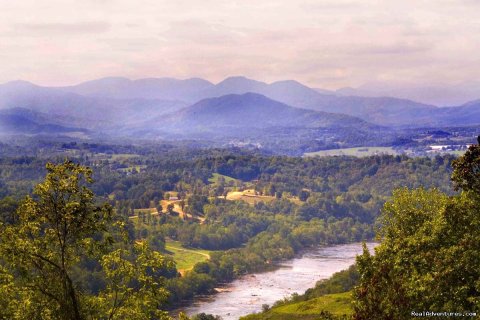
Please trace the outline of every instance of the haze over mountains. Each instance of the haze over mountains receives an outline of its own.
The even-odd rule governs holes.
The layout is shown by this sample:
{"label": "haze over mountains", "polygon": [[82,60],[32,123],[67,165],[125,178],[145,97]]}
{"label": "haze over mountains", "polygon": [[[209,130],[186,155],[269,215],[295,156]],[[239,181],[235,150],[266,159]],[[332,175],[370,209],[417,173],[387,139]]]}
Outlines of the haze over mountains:
{"label": "haze over mountains", "polygon": [[385,82],[381,83],[377,82],[370,82],[356,88],[342,88],[335,91],[337,94],[350,96],[381,97],[393,97],[412,100],[418,102],[440,106],[451,106],[462,105],[473,100],[478,99],[480,91],[480,81],[468,81],[451,86],[441,85],[419,86],[411,84],[405,83]]}
{"label": "haze over mountains", "polygon": [[[66,87],[42,87],[21,80],[0,85],[0,125],[3,133],[68,132],[105,132],[113,136],[151,137],[162,136],[189,138],[216,136],[242,137],[257,134],[258,130],[274,132],[284,127],[289,132],[314,129],[328,129],[331,134],[337,128],[364,131],[386,130],[399,127],[430,127],[480,125],[480,99],[455,107],[440,107],[399,98],[379,97],[349,96],[347,91],[337,92],[313,89],[293,80],[280,81],[269,84],[243,77],[230,77],[217,84],[198,78],[183,80],[168,78],[153,78],[134,80],[123,78],[104,78]],[[322,135],[316,138],[310,130],[308,137],[321,139]]]}
{"label": "haze over mountains", "polygon": [[166,126],[170,131],[191,132],[202,132],[215,131],[219,133],[237,134],[250,129],[266,129],[278,127],[283,128],[332,128],[355,127],[367,129],[377,127],[358,118],[346,115],[296,108],[292,107],[280,102],[270,99],[263,95],[254,93],[246,93],[242,94],[230,94],[213,98],[206,98],[178,112],[152,120],[154,124],[166,119]]}

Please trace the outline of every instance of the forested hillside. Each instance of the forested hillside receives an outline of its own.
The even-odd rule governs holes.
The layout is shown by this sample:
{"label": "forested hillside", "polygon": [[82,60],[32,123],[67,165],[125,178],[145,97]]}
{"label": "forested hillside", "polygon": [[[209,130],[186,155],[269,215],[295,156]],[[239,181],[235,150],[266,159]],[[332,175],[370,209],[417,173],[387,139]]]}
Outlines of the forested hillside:
{"label": "forested hillside", "polygon": [[449,195],[436,189],[422,187],[413,189],[401,188],[395,190],[392,199],[387,201],[378,220],[380,228],[376,238],[381,242],[374,252],[369,252],[365,245],[363,254],[357,257],[357,263],[349,269],[336,274],[328,280],[318,282],[314,288],[308,290],[302,295],[295,295],[278,302],[271,308],[266,306],[263,312],[245,317],[250,320],[268,319],[272,320],[293,319],[406,319],[417,317],[433,318],[453,317],[476,318],[480,312],[479,267],[479,220],[478,216],[480,203],[479,171],[480,145],[474,145],[461,157],[453,162],[452,186],[461,193]]}
{"label": "forested hillside", "polygon": [[[398,187],[437,187],[450,194],[454,191],[447,186],[453,157],[411,158],[400,156],[297,158],[261,155],[246,151],[233,153],[227,150],[197,150],[176,148],[154,149],[143,148],[138,154],[99,153],[73,144],[64,146],[73,161],[78,162],[81,166],[56,158],[11,157],[0,159],[0,174],[3,247],[3,301],[5,314],[15,318],[20,306],[12,301],[32,301],[28,308],[29,314],[40,315],[37,305],[48,303],[54,319],[65,312],[78,312],[82,318],[82,308],[117,314],[114,319],[130,309],[153,318],[156,310],[167,310],[197,294],[213,293],[217,283],[229,281],[247,273],[272,268],[276,262],[293,257],[304,248],[325,244],[344,243],[372,239],[374,235],[374,225],[384,202],[390,198],[392,189]],[[74,241],[57,243],[49,236],[55,234],[57,220],[80,227]],[[48,293],[38,289],[59,276],[58,272],[65,275],[66,289],[75,291],[79,299],[61,300],[62,283],[53,281]],[[58,260],[58,248],[68,253],[68,261],[61,268],[44,266],[43,258]],[[60,190],[66,202],[56,211],[50,197]],[[193,253],[181,263],[177,242]],[[121,291],[125,298],[116,310],[113,290]],[[84,215],[91,224],[81,230],[84,218],[75,221],[77,213]],[[27,237],[31,222],[39,228],[31,239]],[[128,262],[128,269],[116,269],[123,258]],[[94,239],[99,246],[90,247],[83,239]],[[46,163],[48,169],[47,180],[33,189],[44,177]],[[126,271],[131,280],[118,283]],[[141,295],[148,305],[134,303]],[[25,276],[12,278],[8,276],[21,271]],[[151,268],[159,271],[154,273],[141,274]],[[71,301],[84,305],[76,310]],[[40,209],[45,218],[34,215]],[[33,198],[23,198],[34,190]],[[66,190],[60,181],[68,181]],[[20,260],[12,260],[20,255],[25,257]],[[98,144],[97,150],[106,149]],[[61,165],[47,164],[52,161]]]}

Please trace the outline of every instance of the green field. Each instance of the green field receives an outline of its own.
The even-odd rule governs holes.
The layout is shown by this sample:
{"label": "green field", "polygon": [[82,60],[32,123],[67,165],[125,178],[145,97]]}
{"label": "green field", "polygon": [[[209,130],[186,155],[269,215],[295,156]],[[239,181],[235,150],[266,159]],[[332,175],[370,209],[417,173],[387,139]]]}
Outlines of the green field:
{"label": "green field", "polygon": [[116,161],[120,160],[129,159],[140,157],[140,155],[134,154],[112,154],[111,156],[111,160]]}
{"label": "green field", "polygon": [[223,178],[224,179],[226,184],[228,184],[231,182],[236,183],[234,182],[240,181],[240,180],[224,175],[219,174],[217,173],[213,173],[212,176],[208,181],[211,183],[217,184],[219,182],[219,178]]}
{"label": "green field", "polygon": [[122,168],[118,169],[118,171],[125,172],[134,172],[132,171],[140,172],[142,170],[147,168],[147,166],[145,165],[134,165],[136,166],[131,166],[126,168]]}
{"label": "green field", "polygon": [[341,293],[329,294],[309,300],[295,303],[291,303],[277,307],[275,307],[264,313],[259,313],[240,318],[244,320],[290,320],[294,319],[299,320],[311,320],[318,319],[319,314],[323,311],[329,312],[337,316],[347,315],[347,316],[352,314],[351,302],[352,300],[352,291]]}
{"label": "green field", "polygon": [[396,155],[400,154],[391,147],[362,147],[358,148],[349,148],[337,149],[323,150],[315,152],[308,152],[303,155],[307,157],[318,156],[322,157],[325,156],[350,156],[363,157],[382,154]]}
{"label": "green field", "polygon": [[166,248],[167,254],[173,258],[177,265],[177,269],[181,272],[187,271],[193,268],[196,263],[205,261],[209,259],[211,251],[199,249],[191,248],[184,248],[179,241],[167,240],[166,243]]}

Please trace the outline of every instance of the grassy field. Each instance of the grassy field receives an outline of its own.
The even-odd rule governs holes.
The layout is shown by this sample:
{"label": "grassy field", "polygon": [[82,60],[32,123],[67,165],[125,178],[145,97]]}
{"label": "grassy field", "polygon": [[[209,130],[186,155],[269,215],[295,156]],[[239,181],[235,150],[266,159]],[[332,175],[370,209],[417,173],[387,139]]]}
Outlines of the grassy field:
{"label": "grassy field", "polygon": [[112,154],[111,156],[111,160],[116,161],[118,160],[129,159],[140,157],[139,155],[135,154]]}
{"label": "grassy field", "polygon": [[[229,192],[226,197],[227,200],[240,200],[246,202],[251,205],[255,205],[257,203],[261,201],[267,203],[272,201],[276,199],[275,197],[271,196],[260,195],[256,195],[254,190],[252,189],[246,189],[248,190],[241,191],[237,191]],[[293,203],[301,205],[302,203],[298,198],[294,197],[289,197],[288,200],[293,202]]]}
{"label": "grassy field", "polygon": [[322,311],[327,311],[337,316],[346,315],[352,315],[351,300],[351,292],[343,292],[345,293],[330,294],[317,298],[301,302],[293,303],[270,309],[268,312],[251,315],[240,318],[244,320],[290,320],[294,319],[299,320],[310,320],[319,319],[318,316]]}
{"label": "grassy field", "polygon": [[399,153],[391,147],[362,147],[358,148],[347,148],[341,149],[321,150],[321,151],[305,153],[304,156],[308,157],[317,156],[349,156],[364,157],[373,155],[384,154],[396,155]]}
{"label": "grassy field", "polygon": [[167,254],[173,257],[177,265],[177,268],[181,274],[186,271],[191,270],[196,263],[205,261],[209,259],[211,251],[199,249],[183,248],[180,242],[171,240],[167,240],[166,245]]}
{"label": "grassy field", "polygon": [[261,201],[267,203],[275,199],[275,197],[271,196],[265,196],[255,195],[255,194],[254,190],[249,189],[247,190],[241,191],[237,191],[229,192],[226,197],[227,200],[241,200],[248,203],[252,205]]}
{"label": "grassy field", "polygon": [[122,168],[118,169],[118,171],[125,172],[134,172],[132,171],[140,172],[140,171],[145,169],[148,167],[145,165],[134,165],[136,166],[131,166],[126,168]]}
{"label": "grassy field", "polygon": [[208,180],[210,183],[217,184],[219,180],[219,178],[223,178],[224,179],[226,184],[228,184],[232,182],[234,183],[241,180],[239,180],[225,175],[222,175],[217,173],[213,173],[212,177]]}

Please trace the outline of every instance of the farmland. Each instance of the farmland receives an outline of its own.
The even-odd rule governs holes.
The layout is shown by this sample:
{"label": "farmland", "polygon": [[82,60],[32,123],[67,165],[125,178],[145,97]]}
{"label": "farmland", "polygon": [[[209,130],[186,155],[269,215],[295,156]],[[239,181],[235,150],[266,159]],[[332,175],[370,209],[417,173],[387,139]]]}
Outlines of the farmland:
{"label": "farmland", "polygon": [[170,239],[167,239],[165,247],[166,253],[173,258],[176,263],[177,269],[182,274],[186,271],[191,270],[196,263],[202,262],[208,260],[210,257],[210,252],[212,251],[193,248],[187,248],[183,247],[179,241],[175,241]]}
{"label": "farmland", "polygon": [[390,155],[397,155],[400,153],[391,147],[362,147],[360,148],[349,148],[337,149],[325,150],[314,152],[309,152],[304,154],[305,157],[320,156],[320,157],[329,156],[348,156],[365,157],[375,155],[387,154]]}
{"label": "farmland", "polygon": [[208,181],[213,184],[218,184],[221,182],[223,182],[228,185],[237,183],[241,183],[241,181],[237,179],[224,175],[222,175],[218,173],[213,173],[211,178]]}
{"label": "farmland", "polygon": [[[262,195],[258,194],[254,189],[247,189],[242,191],[232,191],[227,194],[226,199],[233,201],[238,200],[243,201],[251,205],[255,205],[257,203],[262,202],[269,203],[277,198],[273,196]],[[297,204],[303,203],[296,197],[288,197],[287,199]]]}
{"label": "farmland", "polygon": [[270,202],[272,201],[276,198],[272,196],[258,195],[258,193],[257,195],[253,189],[246,189],[248,190],[241,191],[237,191],[229,192],[226,197],[227,200],[240,200],[250,204],[253,205],[261,201],[266,202]]}

